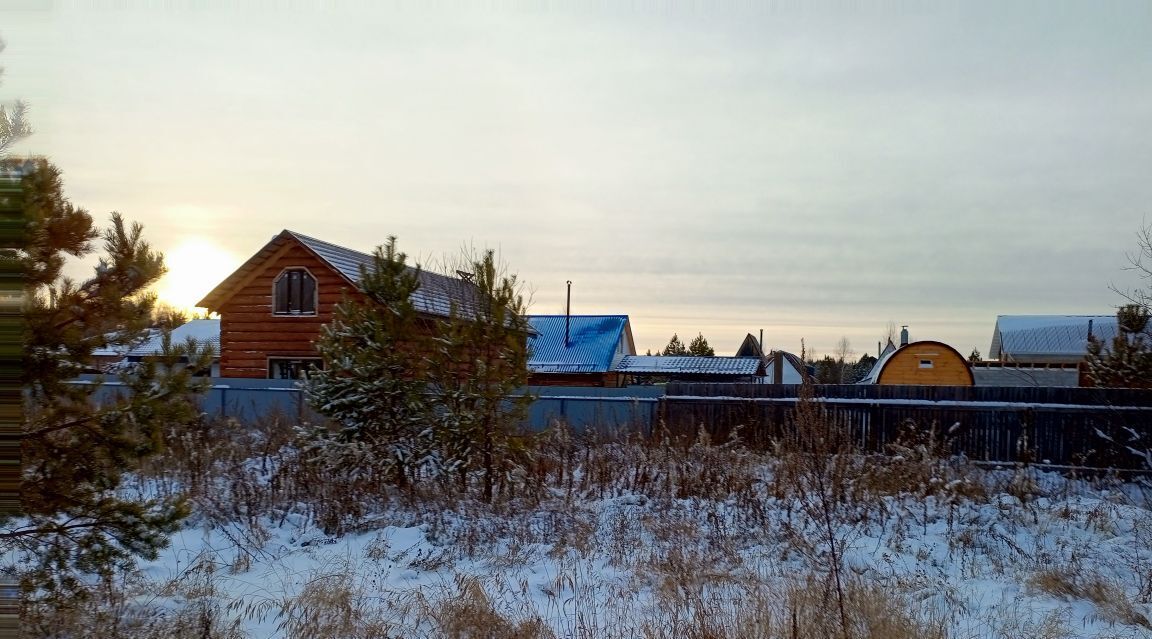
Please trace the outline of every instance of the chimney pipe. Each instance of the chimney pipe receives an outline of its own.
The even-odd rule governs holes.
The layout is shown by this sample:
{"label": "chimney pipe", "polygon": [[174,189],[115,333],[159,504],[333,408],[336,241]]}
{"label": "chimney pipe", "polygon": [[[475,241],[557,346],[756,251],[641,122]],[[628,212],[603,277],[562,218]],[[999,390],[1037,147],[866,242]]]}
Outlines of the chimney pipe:
{"label": "chimney pipe", "polygon": [[779,385],[783,383],[783,378],[784,356],[783,351],[778,350],[774,353],[773,370],[773,384]]}
{"label": "chimney pipe", "polygon": [[567,348],[570,343],[570,317],[571,295],[571,288],[572,282],[569,280],[567,284],[566,320],[565,329],[565,347]]}
{"label": "chimney pipe", "polygon": [[909,327],[906,325],[902,325],[902,329],[900,335],[900,346],[903,347],[908,345],[909,341],[909,334],[907,328]]}
{"label": "chimney pipe", "polygon": [[762,328],[760,329],[759,342],[759,346],[761,353],[762,357],[764,353],[763,345],[763,341],[764,329]]}

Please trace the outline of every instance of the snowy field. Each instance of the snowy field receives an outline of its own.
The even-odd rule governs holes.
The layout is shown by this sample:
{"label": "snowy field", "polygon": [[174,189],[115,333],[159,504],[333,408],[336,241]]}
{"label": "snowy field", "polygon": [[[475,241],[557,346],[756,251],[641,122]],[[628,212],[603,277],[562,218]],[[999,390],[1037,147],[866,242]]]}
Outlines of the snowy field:
{"label": "snowy field", "polygon": [[1108,479],[1079,479],[1029,468],[979,469],[966,463],[927,456],[859,457],[827,474],[733,445],[684,442],[566,442],[541,452],[535,488],[491,505],[427,488],[414,495],[351,496],[357,511],[328,534],[337,485],[319,489],[312,478],[277,473],[292,462],[287,449],[212,451],[214,463],[193,473],[169,462],[158,466],[134,488],[152,494],[188,490],[197,510],[159,558],[115,579],[98,602],[103,636],[300,638],[307,637],[1152,637],[1152,511],[1142,486]]}

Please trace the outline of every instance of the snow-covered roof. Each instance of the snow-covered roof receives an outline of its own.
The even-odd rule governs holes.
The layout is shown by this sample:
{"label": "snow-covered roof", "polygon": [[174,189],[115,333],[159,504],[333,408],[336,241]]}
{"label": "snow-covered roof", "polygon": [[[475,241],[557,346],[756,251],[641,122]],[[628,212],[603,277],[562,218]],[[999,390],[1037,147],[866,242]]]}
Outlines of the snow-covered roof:
{"label": "snow-covered roof", "polygon": [[684,356],[639,356],[634,355],[624,357],[614,370],[618,372],[632,374],[674,374],[707,375],[753,376],[759,371],[762,361],[760,357]]}
{"label": "snow-covered roof", "polygon": [[1012,316],[1000,315],[997,320],[988,357],[993,360],[1020,361],[1077,360],[1086,354],[1089,331],[1097,339],[1108,342],[1118,334],[1116,315],[1018,315]]}
{"label": "snow-covered roof", "polygon": [[[537,334],[529,338],[530,357],[528,365],[530,371],[537,373],[585,373],[608,372],[619,349],[625,354],[634,354],[628,315],[533,315],[526,318]],[[566,319],[570,319],[567,343],[565,339]]]}
{"label": "snow-covered roof", "polygon": [[[880,358],[874,364],[866,376],[857,383],[860,384],[874,384],[878,383],[879,376],[884,367],[887,363],[898,350],[894,347],[890,350],[886,348],[882,353]],[[888,346],[892,346],[891,341]]]}
{"label": "snow-covered roof", "polygon": [[[289,242],[298,242],[342,276],[351,284],[358,285],[360,281],[361,265],[370,270],[376,265],[373,255],[327,242],[289,230],[283,230],[232,274],[205,296],[197,305],[215,310],[234,293],[233,287],[246,280],[247,276],[263,266],[264,261]],[[418,274],[420,286],[411,299],[417,310],[430,315],[450,317],[454,304],[457,311],[463,314],[475,307],[478,294],[476,285],[463,279],[450,277],[421,269]]]}
{"label": "snow-covered roof", "polygon": [[[179,344],[184,342],[189,338],[193,338],[200,344],[211,344],[218,356],[220,351],[220,319],[197,319],[188,322],[172,330],[171,335],[171,344]],[[145,342],[127,352],[127,357],[139,357],[161,355],[163,339],[162,334],[157,332]]]}

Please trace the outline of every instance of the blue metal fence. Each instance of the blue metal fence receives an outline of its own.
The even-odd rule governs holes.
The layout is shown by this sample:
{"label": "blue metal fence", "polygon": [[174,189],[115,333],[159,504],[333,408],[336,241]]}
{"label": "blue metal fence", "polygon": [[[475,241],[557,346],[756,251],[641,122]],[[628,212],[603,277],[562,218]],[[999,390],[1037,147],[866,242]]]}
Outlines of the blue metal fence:
{"label": "blue metal fence", "polygon": [[[536,398],[529,407],[528,424],[532,429],[543,430],[559,419],[578,429],[594,428],[603,430],[638,428],[648,432],[657,418],[659,400],[664,394],[663,387],[645,386],[626,388],[603,388],[532,386],[523,390]],[[303,420],[312,420],[316,417],[294,380],[213,378],[212,385],[201,399],[202,410],[212,416],[233,417],[245,423],[276,412]],[[99,403],[125,391],[123,385],[115,380],[105,379],[93,398]],[[101,379],[98,375],[84,375],[76,383],[93,383]]]}

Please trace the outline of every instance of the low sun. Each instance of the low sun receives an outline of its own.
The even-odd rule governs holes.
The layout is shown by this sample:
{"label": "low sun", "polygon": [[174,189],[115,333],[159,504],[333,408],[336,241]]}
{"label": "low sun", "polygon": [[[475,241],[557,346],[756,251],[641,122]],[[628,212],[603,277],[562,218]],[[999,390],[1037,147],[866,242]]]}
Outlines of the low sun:
{"label": "low sun", "polygon": [[172,250],[165,251],[165,262],[168,272],[157,284],[155,288],[160,302],[169,304],[177,308],[191,310],[214,287],[237,268],[239,263],[235,256],[222,248],[212,240],[202,237],[192,236],[181,239]]}

